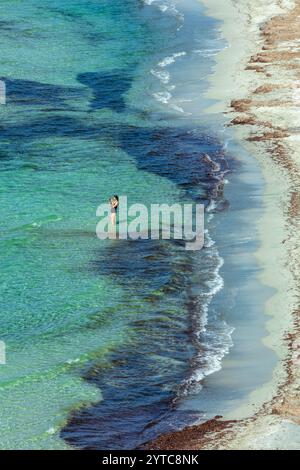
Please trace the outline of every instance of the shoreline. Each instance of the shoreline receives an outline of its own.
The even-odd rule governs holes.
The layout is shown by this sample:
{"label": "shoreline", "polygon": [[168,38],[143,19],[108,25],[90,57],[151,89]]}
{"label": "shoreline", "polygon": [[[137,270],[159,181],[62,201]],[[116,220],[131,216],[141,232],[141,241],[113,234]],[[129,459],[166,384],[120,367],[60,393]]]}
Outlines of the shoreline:
{"label": "shoreline", "polygon": [[243,419],[247,404],[226,415],[218,416],[204,423],[162,436],[145,446],[148,449],[297,449],[300,445],[300,403],[296,393],[299,389],[299,371],[297,367],[297,351],[299,340],[299,307],[297,299],[299,280],[297,253],[298,244],[297,227],[300,210],[299,191],[300,173],[297,143],[298,135],[295,126],[300,100],[296,80],[300,73],[300,66],[296,59],[300,56],[296,49],[297,31],[300,25],[298,15],[300,11],[300,2],[270,0],[267,4],[259,0],[250,1],[242,0],[237,6],[233,0],[224,0],[221,9],[219,0],[202,0],[209,15],[223,21],[222,34],[230,46],[218,54],[207,97],[218,101],[207,109],[208,113],[224,113],[229,126],[233,127],[235,138],[259,163],[266,185],[263,201],[264,213],[258,224],[261,242],[256,257],[262,269],[259,279],[262,284],[274,289],[275,293],[266,303],[264,309],[268,334],[263,340],[264,344],[275,352],[278,358],[271,381],[253,392],[248,398],[254,406],[251,416]]}

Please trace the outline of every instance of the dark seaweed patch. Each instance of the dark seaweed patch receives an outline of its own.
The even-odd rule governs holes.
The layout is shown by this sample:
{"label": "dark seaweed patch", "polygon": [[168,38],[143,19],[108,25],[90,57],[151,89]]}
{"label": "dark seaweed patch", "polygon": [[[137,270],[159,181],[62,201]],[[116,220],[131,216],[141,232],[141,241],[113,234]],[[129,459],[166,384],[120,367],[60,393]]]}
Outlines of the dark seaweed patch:
{"label": "dark seaweed patch", "polygon": [[0,78],[6,83],[6,91],[8,102],[15,105],[24,106],[45,106],[43,105],[51,106],[55,109],[60,108],[66,110],[67,101],[82,98],[82,88],[76,87],[67,87],[27,80],[6,78],[5,76]]}
{"label": "dark seaweed patch", "polygon": [[130,88],[132,81],[132,77],[129,71],[125,69],[126,70],[113,70],[106,72],[94,72],[96,73],[89,72],[77,75],[77,78],[79,82],[89,87],[93,93],[93,97],[90,104],[90,108],[93,110],[105,108],[111,108],[113,111],[120,112],[124,111],[125,107],[124,95]]}

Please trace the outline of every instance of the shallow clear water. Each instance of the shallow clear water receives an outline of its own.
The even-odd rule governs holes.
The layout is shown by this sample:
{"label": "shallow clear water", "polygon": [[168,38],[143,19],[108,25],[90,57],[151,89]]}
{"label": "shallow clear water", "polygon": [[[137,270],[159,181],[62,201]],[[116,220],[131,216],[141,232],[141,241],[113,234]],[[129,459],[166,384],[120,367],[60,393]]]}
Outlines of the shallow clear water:
{"label": "shallow clear water", "polygon": [[227,210],[229,202],[225,199],[222,186],[210,173],[202,158],[205,151],[220,165],[220,173],[239,171],[239,163],[225,150],[221,116],[204,116],[203,110],[209,102],[203,98],[215,53],[225,46],[219,38],[218,23],[205,15],[200,4],[193,0],[184,2],[120,0],[64,1],[33,0],[24,2],[1,1],[1,76],[7,86],[7,105],[0,107],[1,286],[0,337],[7,345],[7,365],[0,369],[1,420],[1,448],[62,448],[72,445],[82,448],[133,448],[161,432],[195,420],[200,415],[197,406],[178,407],[178,403],[185,397],[199,393],[204,377],[219,369],[223,358],[232,344],[225,312],[210,314],[210,303],[223,284],[219,271],[223,261],[209,235],[211,220],[208,216],[206,247],[200,252],[187,252],[181,244],[168,241],[99,241],[95,234],[97,206],[112,194],[127,194],[129,202],[154,203],[203,202],[217,213]]}

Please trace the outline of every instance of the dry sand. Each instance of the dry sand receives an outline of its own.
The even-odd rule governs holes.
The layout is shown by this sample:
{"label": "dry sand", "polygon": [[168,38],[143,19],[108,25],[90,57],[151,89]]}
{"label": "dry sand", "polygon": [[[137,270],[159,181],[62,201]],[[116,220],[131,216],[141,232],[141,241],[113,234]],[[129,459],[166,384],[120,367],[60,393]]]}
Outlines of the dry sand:
{"label": "dry sand", "polygon": [[152,449],[300,449],[300,377],[299,366],[300,350],[299,318],[300,252],[299,247],[300,191],[300,1],[270,0],[203,0],[208,14],[223,21],[222,34],[228,43],[228,48],[219,53],[208,93],[209,98],[217,99],[216,103],[208,109],[209,113],[224,113],[238,140],[258,159],[266,184],[264,199],[264,216],[259,223],[261,242],[257,257],[262,266],[261,282],[276,289],[276,293],[264,306],[269,319],[267,323],[268,336],[264,340],[265,344],[276,352],[279,360],[271,382],[251,394],[248,401],[257,405],[251,417],[241,419],[244,409],[238,409],[226,416],[218,417],[203,424],[161,437],[147,446]]}

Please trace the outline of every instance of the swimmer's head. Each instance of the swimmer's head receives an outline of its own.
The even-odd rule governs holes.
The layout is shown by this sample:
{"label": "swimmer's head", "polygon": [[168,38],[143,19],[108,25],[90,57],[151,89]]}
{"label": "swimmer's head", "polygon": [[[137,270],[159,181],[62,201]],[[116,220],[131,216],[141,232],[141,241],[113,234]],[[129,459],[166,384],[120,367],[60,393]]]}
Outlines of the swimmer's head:
{"label": "swimmer's head", "polygon": [[109,203],[112,205],[119,202],[119,198],[118,195],[114,195],[113,197],[109,198]]}

